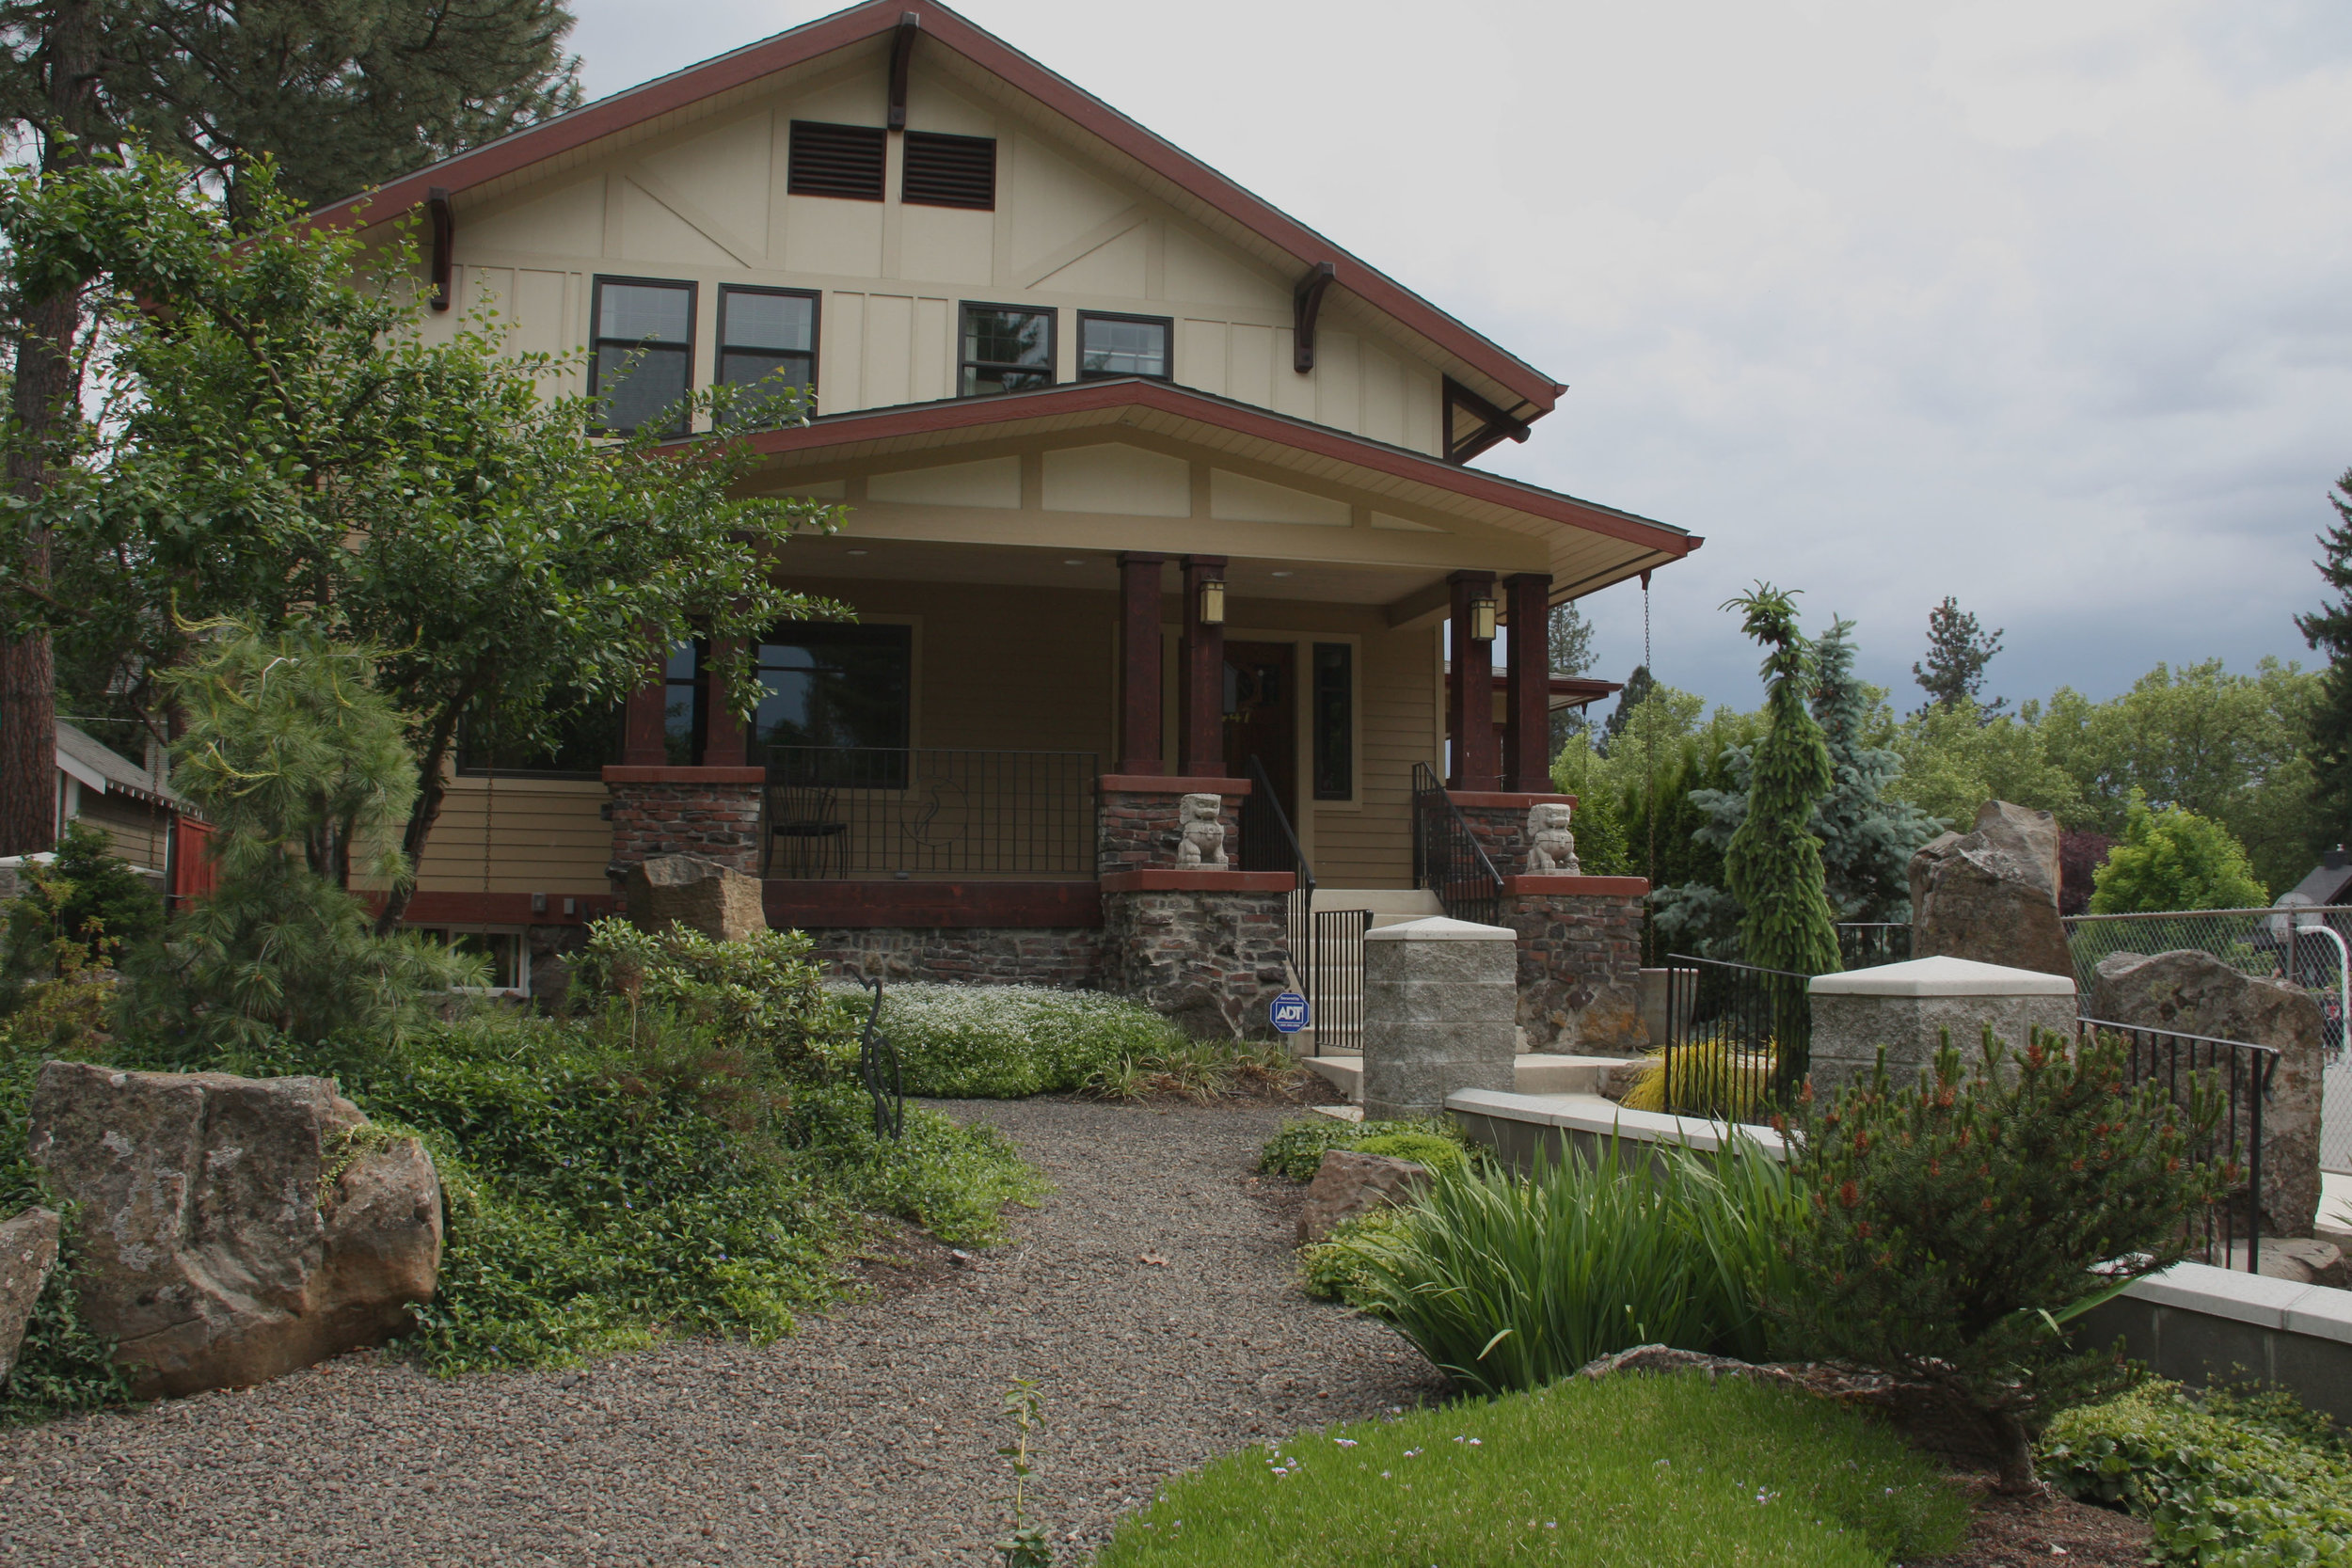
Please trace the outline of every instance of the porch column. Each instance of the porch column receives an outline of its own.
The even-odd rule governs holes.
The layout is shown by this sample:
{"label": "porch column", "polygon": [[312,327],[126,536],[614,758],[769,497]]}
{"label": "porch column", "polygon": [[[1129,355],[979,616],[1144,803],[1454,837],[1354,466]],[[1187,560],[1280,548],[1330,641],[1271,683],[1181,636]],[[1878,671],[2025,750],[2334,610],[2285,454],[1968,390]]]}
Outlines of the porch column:
{"label": "porch column", "polygon": [[744,767],[747,757],[747,736],[744,721],[730,709],[723,671],[741,649],[740,643],[715,641],[709,644],[707,665],[701,673],[706,717],[702,767]]}
{"label": "porch column", "polygon": [[1185,777],[1221,777],[1225,772],[1223,734],[1224,658],[1222,620],[1205,623],[1201,617],[1202,585],[1212,582],[1222,584],[1227,562],[1225,557],[1185,555],[1182,560],[1184,603],[1179,692],[1179,772]]}
{"label": "porch column", "polygon": [[1129,775],[1164,774],[1162,707],[1162,555],[1128,552],[1120,555],[1121,654],[1120,752],[1120,772]]}
{"label": "porch column", "polygon": [[1500,763],[1496,731],[1492,720],[1492,643],[1470,637],[1473,600],[1493,597],[1495,578],[1491,572],[1464,571],[1451,575],[1451,672],[1448,693],[1449,732],[1454,745],[1449,786],[1456,790],[1492,792],[1500,788]]}
{"label": "porch column", "polygon": [[625,701],[622,765],[632,767],[658,767],[667,764],[664,714],[666,700],[666,648],[652,628],[647,628],[651,681],[632,690]]}
{"label": "porch column", "polygon": [[1504,579],[1510,629],[1508,691],[1503,752],[1503,788],[1508,791],[1539,792],[1551,788],[1549,771],[1549,574],[1521,572]]}

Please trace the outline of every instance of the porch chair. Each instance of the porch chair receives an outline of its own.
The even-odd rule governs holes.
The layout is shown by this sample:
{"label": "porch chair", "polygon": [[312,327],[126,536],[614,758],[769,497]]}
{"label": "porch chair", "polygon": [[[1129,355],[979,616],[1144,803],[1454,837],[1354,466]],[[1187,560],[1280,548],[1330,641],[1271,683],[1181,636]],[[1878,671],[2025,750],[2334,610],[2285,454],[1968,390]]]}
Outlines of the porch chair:
{"label": "porch chair", "polygon": [[835,788],[825,784],[800,784],[771,786],[769,792],[770,843],[769,874],[802,879],[848,877],[848,824],[834,816]]}

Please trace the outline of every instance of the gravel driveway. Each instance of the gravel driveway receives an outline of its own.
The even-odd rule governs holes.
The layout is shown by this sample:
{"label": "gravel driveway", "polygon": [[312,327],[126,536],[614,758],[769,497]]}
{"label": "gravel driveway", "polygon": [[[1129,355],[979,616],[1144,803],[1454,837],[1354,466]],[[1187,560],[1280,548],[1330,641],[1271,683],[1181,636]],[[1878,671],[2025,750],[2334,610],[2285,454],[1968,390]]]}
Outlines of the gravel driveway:
{"label": "gravel driveway", "polygon": [[868,1563],[992,1563],[1008,1487],[998,1398],[1012,1377],[1036,1378],[1047,1409],[1031,1498],[1057,1539],[1092,1545],[1162,1479],[1260,1436],[1365,1416],[1435,1396],[1438,1380],[1416,1352],[1388,1330],[1301,1296],[1291,1276],[1292,1191],[1252,1174],[1256,1149],[1286,1115],[1279,1110],[1131,1107],[1041,1101],[945,1103],[949,1114],[1002,1125],[1059,1188],[1015,1225],[1015,1239],[967,1268],[926,1269],[930,1282],[849,1307],[773,1346],[687,1341],[574,1371],[436,1381],[397,1363],[356,1356],[258,1388],[0,1433],[0,1562],[58,1564]]}

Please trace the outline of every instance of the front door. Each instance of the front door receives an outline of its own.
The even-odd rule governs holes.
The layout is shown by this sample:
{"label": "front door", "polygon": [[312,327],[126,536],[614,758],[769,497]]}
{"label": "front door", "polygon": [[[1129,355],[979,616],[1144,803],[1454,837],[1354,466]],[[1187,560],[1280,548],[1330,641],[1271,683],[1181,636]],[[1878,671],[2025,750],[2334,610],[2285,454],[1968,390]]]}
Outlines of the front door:
{"label": "front door", "polygon": [[1225,644],[1224,711],[1225,765],[1228,777],[1248,778],[1248,763],[1253,755],[1262,762],[1277,799],[1295,829],[1297,824],[1295,781],[1296,735],[1295,647],[1288,643],[1229,641]]}

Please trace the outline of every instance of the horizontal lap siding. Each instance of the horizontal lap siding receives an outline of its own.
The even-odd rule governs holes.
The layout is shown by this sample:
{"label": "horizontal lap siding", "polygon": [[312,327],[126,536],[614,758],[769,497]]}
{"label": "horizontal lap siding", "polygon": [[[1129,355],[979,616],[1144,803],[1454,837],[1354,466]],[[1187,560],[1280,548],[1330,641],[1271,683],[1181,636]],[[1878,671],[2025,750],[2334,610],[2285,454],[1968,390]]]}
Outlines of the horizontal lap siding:
{"label": "horizontal lap siding", "polygon": [[[558,895],[600,895],[612,892],[603,872],[612,852],[612,828],[599,813],[609,798],[601,784],[462,777],[453,781],[423,855],[417,887],[423,892],[548,893]],[[485,825],[490,835],[489,853],[485,857]]]}
{"label": "horizontal lap siding", "polygon": [[164,813],[125,799],[111,798],[85,789],[77,817],[107,834],[111,854],[135,865],[159,870],[165,866],[167,818]]}
{"label": "horizontal lap siding", "polygon": [[1362,641],[1359,705],[1362,806],[1354,810],[1317,809],[1313,870],[1319,885],[1335,888],[1403,888],[1412,886],[1409,804],[1413,764],[1431,761],[1438,696],[1433,645],[1436,630],[1369,634]]}

